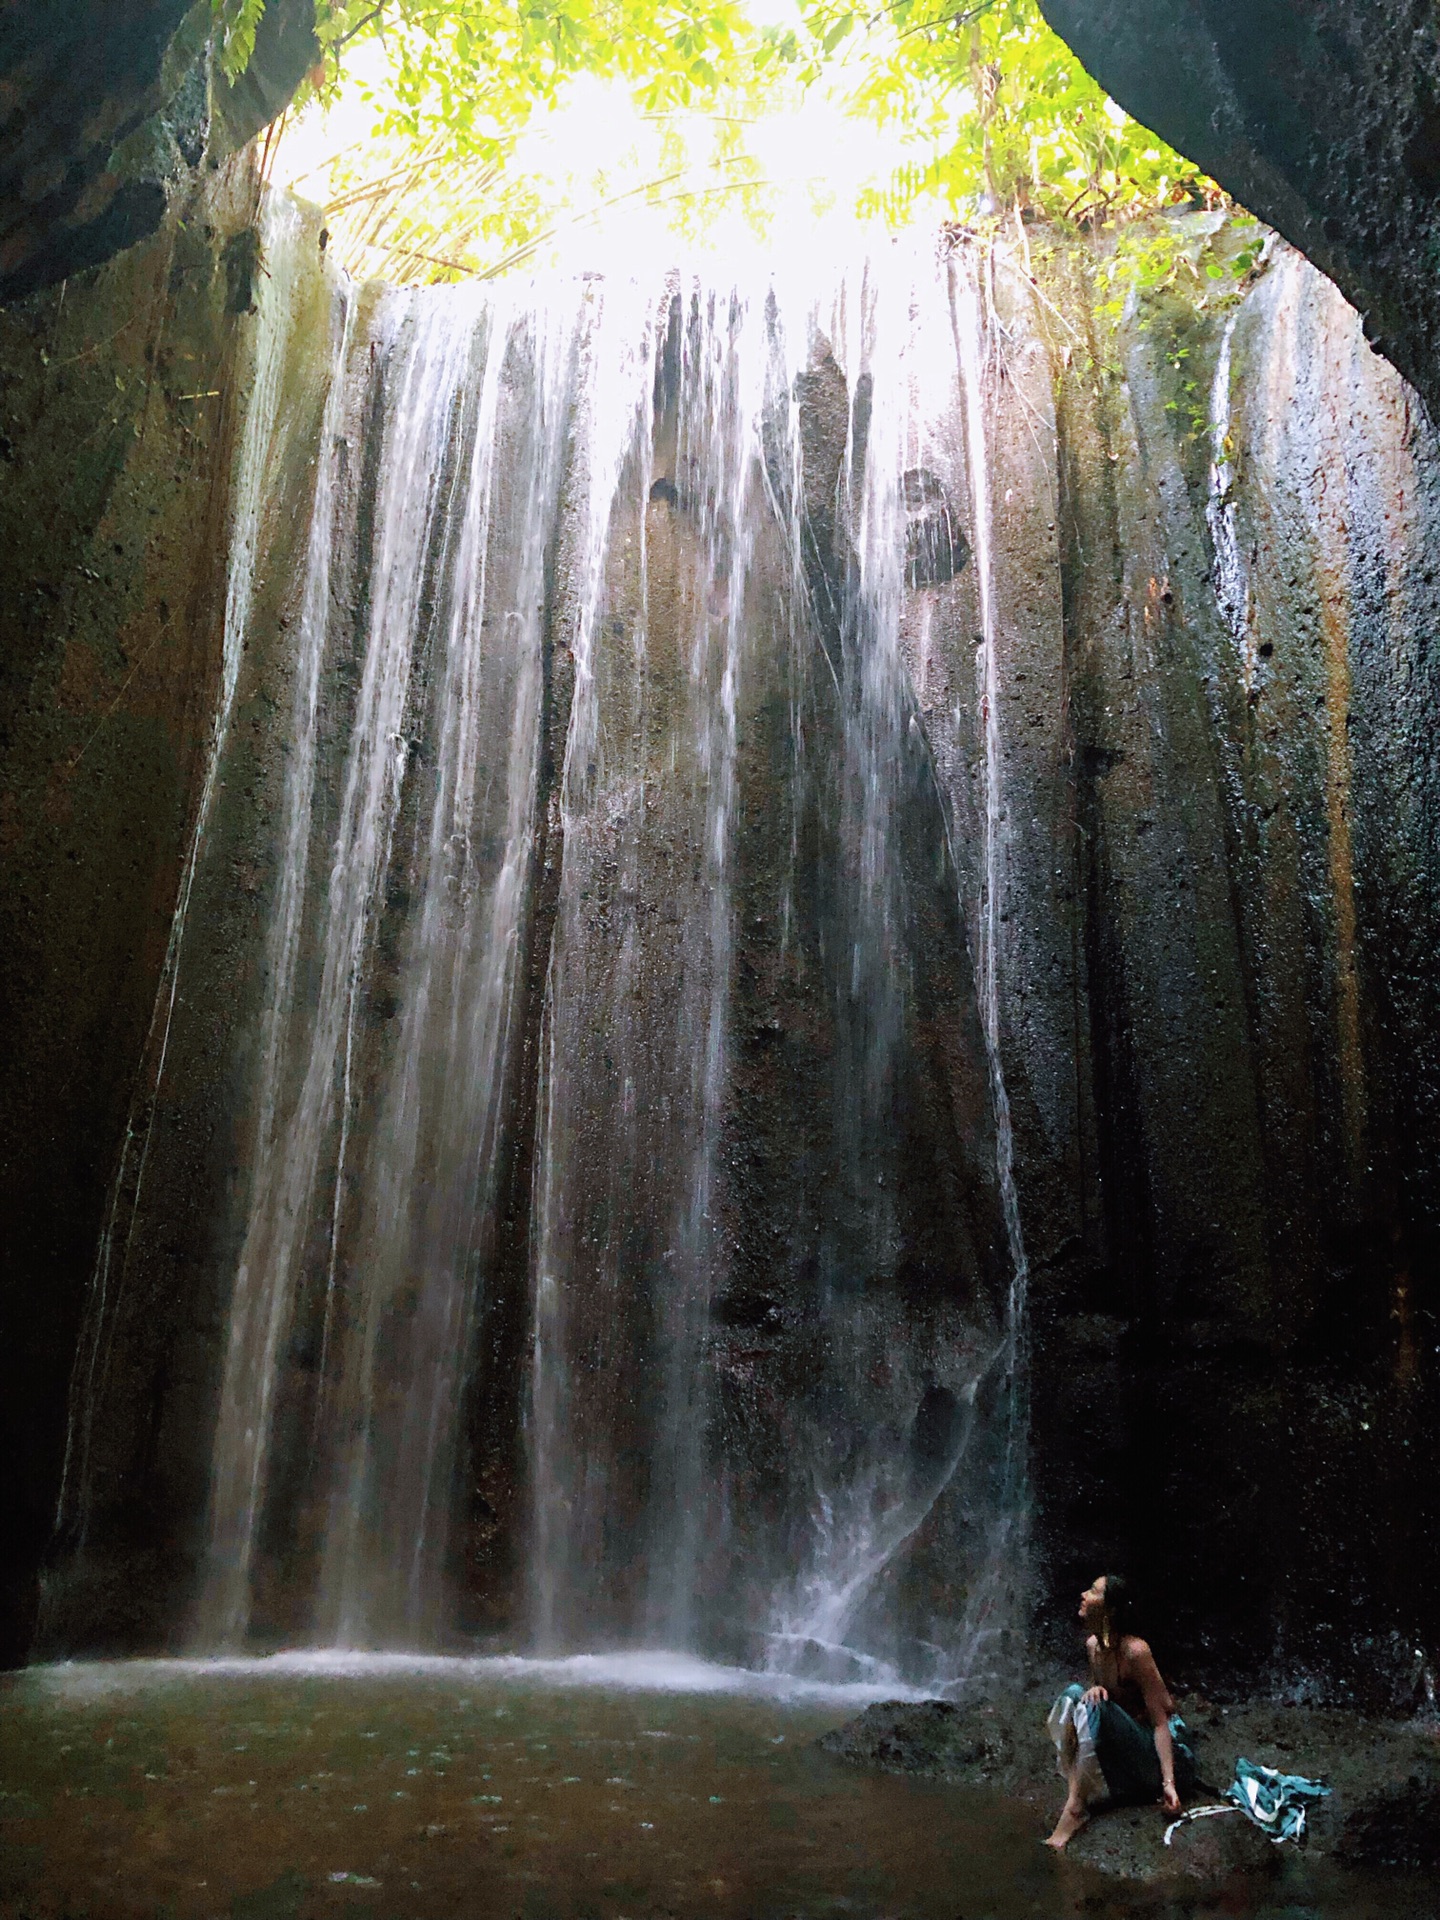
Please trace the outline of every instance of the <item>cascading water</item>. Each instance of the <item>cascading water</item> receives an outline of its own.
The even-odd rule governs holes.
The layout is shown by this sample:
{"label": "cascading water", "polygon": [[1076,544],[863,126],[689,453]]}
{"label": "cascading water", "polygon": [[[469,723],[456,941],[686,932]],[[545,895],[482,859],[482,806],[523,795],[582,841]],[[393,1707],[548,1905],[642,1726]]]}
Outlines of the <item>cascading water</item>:
{"label": "cascading water", "polygon": [[[626,359],[629,394],[604,470],[621,474],[610,521],[594,525],[565,794],[565,881],[552,967],[532,1417],[536,1625],[545,1646],[579,1645],[588,1636],[723,1648],[781,1669],[839,1674],[953,1666],[958,1655],[943,1617],[909,1617],[907,1552],[922,1534],[936,1584],[979,1595],[980,1573],[974,1513],[939,1512],[969,1447],[978,1390],[1009,1357],[1003,1323],[962,1253],[967,1223],[956,1218],[951,1273],[918,1302],[900,1296],[921,1259],[902,1118],[908,1093],[925,1084],[915,1056],[917,1003],[929,996],[913,951],[926,885],[947,872],[949,831],[914,716],[898,642],[901,601],[923,586],[955,586],[965,547],[952,519],[941,569],[934,499],[921,503],[928,555],[909,551],[897,384],[914,301],[946,301],[932,262],[885,314],[875,276],[858,272],[822,304],[758,288],[651,299],[645,343]],[[757,1037],[819,1100],[761,1171],[745,1123]],[[769,745],[762,802],[788,824],[778,846],[746,825],[751,769],[736,762],[736,731],[763,733],[766,716],[785,716]],[[758,1445],[741,1433],[767,1370],[787,1384]],[[762,1253],[754,1215],[777,1185],[790,1213]],[[804,1028],[813,1018],[826,1036],[817,1059]]]}
{"label": "cascading water", "polygon": [[[400,968],[399,1032],[365,1176],[353,1268],[364,1274],[350,1352],[339,1359],[341,1390],[355,1397],[340,1422],[350,1441],[328,1538],[325,1588],[338,1636],[347,1643],[385,1631],[433,1637],[441,1627],[448,1510],[476,1295],[484,1283],[516,986],[528,909],[539,750],[547,548],[533,533],[551,519],[560,478],[568,335],[550,316],[510,312],[499,302],[488,317],[470,464],[452,557],[448,531],[441,563],[451,567],[448,616],[438,628],[428,735],[433,742],[435,788],[427,840],[411,855],[418,903]],[[387,1611],[384,1583],[393,1560],[396,1589]],[[517,388],[531,403],[527,419],[514,411]],[[403,1404],[399,1435],[385,1408]]]}
{"label": "cascading water", "polygon": [[[71,1064],[30,1079],[10,1116],[74,1115],[63,1162],[39,1125],[19,1160],[21,1278],[100,1211],[92,1158],[130,1112],[75,1358],[55,1540],[38,1570],[20,1532],[9,1614],[39,1572],[36,1656],[300,1648],[332,1665],[454,1652],[587,1651],[613,1676],[670,1657],[764,1684],[984,1685],[1022,1625],[1029,1528],[1026,1251],[1036,1266],[1036,1559],[1058,1576],[1096,1549],[1146,1559],[1178,1640],[1202,1647],[1195,1539],[1228,1541],[1227,1576],[1255,1563],[1296,1600],[1282,1657],[1339,1682],[1365,1662],[1325,1597],[1354,1503],[1406,1550],[1387,1625],[1424,1615],[1423,1516],[1402,1498],[1423,1393],[1424,1115],[1437,1075],[1435,781],[1426,782],[1440,496],[1434,431],[1332,286],[1281,244],[1258,273],[1250,227],[1176,209],[1153,236],[1219,268],[1113,297],[1145,249],[1035,228],[936,260],[888,245],[867,268],[800,259],[415,293],[341,282],[316,209],[266,207],[254,314],[233,316],[206,265],[245,206],[234,169],[210,183],[216,238],[175,230],[175,280],[129,435],[110,370],[132,391],[141,322],[108,345],[125,273],[66,301],[58,356],[22,326],[40,439],[52,404],[121,462],[57,547],[4,840],[15,887],[18,1058]],[[1333,1447],[1311,1529],[1285,1532],[1280,1492],[1217,1486],[1209,1465],[1239,1419],[1275,1448],[1318,1393],[1335,1432],[1370,1423],[1363,1461]],[[19,1305],[23,1507],[46,1483],[47,1370],[66,1338],[74,1280],[57,1270],[53,1314]],[[1366,1366],[1331,1393],[1356,1284],[1374,1267]],[[1255,1397],[1253,1355],[1300,1314],[1282,1392]],[[97,861],[125,841],[102,892],[124,908],[85,937]],[[1233,1619],[1242,1665],[1270,1643],[1242,1594]]]}
{"label": "cascading water", "polygon": [[[473,1301],[481,1285],[515,975],[527,898],[535,789],[546,549],[529,531],[553,517],[564,403],[563,342],[537,318],[463,293],[422,301],[387,295],[360,345],[364,394],[344,399],[347,323],[325,428],[333,435],[347,406],[381,411],[366,622],[353,705],[327,758],[343,767],[337,818],[324,822],[327,769],[316,756],[315,663],[344,639],[325,630],[333,532],[326,467],[309,556],[284,850],[249,1218],[235,1288],[214,1458],[209,1569],[198,1626],[202,1644],[243,1639],[253,1602],[253,1571],[267,1498],[282,1398],[309,1399],[287,1413],[309,1437],[312,1465],[298,1499],[322,1535],[315,1619],[320,1634],[350,1645],[426,1639],[440,1627],[448,1510]],[[319,1354],[304,1388],[286,1377],[281,1345],[307,1323]],[[293,958],[297,940],[309,939],[311,981],[301,981]],[[392,896],[403,887],[417,905],[396,927]],[[422,751],[427,774],[417,795],[414,766]]]}
{"label": "cascading water", "polygon": [[1249,588],[1236,527],[1236,508],[1233,496],[1234,472],[1230,443],[1233,336],[1239,315],[1236,311],[1224,323],[1210,395],[1209,424],[1211,452],[1207,514],[1214,550],[1216,600],[1240,657],[1244,683],[1248,691],[1253,682],[1255,662],[1248,630],[1250,606]]}
{"label": "cascading water", "polygon": [[[340,413],[345,393],[342,374],[350,343],[353,308],[347,291],[336,359],[323,418],[319,470],[306,563],[292,717],[291,759],[287,775],[279,891],[267,939],[271,995],[263,1014],[257,1094],[256,1155],[262,1169],[284,1151],[278,1135],[282,1047],[293,993],[308,862],[320,686],[330,602],[333,525],[341,448]],[[214,1528],[233,1528],[240,1536],[227,1558],[225,1591],[207,1593],[201,1605],[210,1631],[224,1643],[243,1634],[263,1450],[268,1442],[268,1395],[272,1370],[259,1358],[261,1404],[243,1439],[249,1458],[243,1462],[233,1459],[236,1437],[226,1415],[238,1389],[227,1377],[215,1458]],[[255,1359],[244,1352],[248,1328],[247,1273],[242,1267],[232,1311],[227,1374],[249,1361],[249,1385],[256,1373]],[[279,1327],[272,1314],[271,1345]]]}
{"label": "cascading water", "polygon": [[[966,265],[898,256],[816,288],[682,278],[560,280],[524,293],[336,291],[309,527],[284,648],[290,676],[267,837],[263,950],[239,984],[238,1204],[195,1646],[453,1644],[476,1581],[474,1512],[510,1527],[512,1573],[486,1604],[497,1635],[548,1651],[658,1645],[797,1674],[958,1681],[995,1661],[1023,1557],[1023,1256],[1000,1053],[998,927],[1005,861],[979,287]],[[519,1426],[515,1513],[495,1518],[477,1484],[476,1425],[512,1403]],[[933,739],[932,686],[979,672]],[[981,769],[975,810],[955,769]]]}
{"label": "cascading water", "polygon": [[[700,1355],[717,1254],[711,1207],[730,949],[729,816],[733,800],[736,661],[751,528],[754,351],[741,307],[720,300],[686,313],[659,288],[598,296],[587,546],[574,613],[577,681],[561,794],[565,863],[549,980],[532,1404],[535,1630],[543,1647],[632,1630],[663,1644],[687,1641],[703,1496],[697,1443],[705,1422]],[[593,1592],[586,1573],[619,1558],[634,1570],[634,1590]],[[643,1475],[619,1485],[611,1463],[628,1446],[641,1454]]]}
{"label": "cascading water", "polygon": [[985,295],[990,259],[977,255],[964,270],[958,262],[952,270],[951,292],[958,356],[964,392],[980,624],[976,682],[984,747],[984,812],[983,879],[978,906],[978,983],[995,1118],[997,1175],[1011,1271],[995,1405],[998,1429],[999,1497],[992,1512],[993,1542],[985,1563],[988,1577],[970,1603],[971,1644],[1012,1631],[1021,1623],[1015,1584],[1023,1562],[1026,1498],[1025,1309],[1029,1275],[1015,1174],[1011,1113],[1002,1060],[1000,927],[1004,893],[1006,810],[1002,771],[998,618],[992,554],[993,529],[986,405],[985,349],[995,330],[988,326]]}
{"label": "cascading water", "polygon": [[[279,1088],[266,1103],[253,1171],[250,1216],[235,1285],[213,1469],[211,1566],[200,1612],[200,1635],[227,1645],[243,1637],[249,1618],[251,1573],[267,1484],[279,1378],[278,1353],[291,1325],[322,1155],[339,1119],[334,1192],[322,1213],[332,1224],[331,1260],[338,1257],[333,1223],[344,1181],[357,1005],[376,932],[377,887],[388,865],[407,759],[406,704],[441,469],[435,442],[445,443],[469,349],[474,316],[432,302],[402,344],[380,337],[401,362],[382,462],[369,644],[363,665],[322,912],[321,974],[314,1006],[267,1008],[272,1026],[296,1031],[296,1063],[276,1062],[273,1080],[297,1079],[294,1104],[281,1114]],[[295,812],[310,800],[294,793]]]}
{"label": "cascading water", "polygon": [[[870,1193],[864,1270],[871,1281],[903,1258],[892,1106],[915,1070],[905,1044],[916,1001],[932,991],[916,964],[915,927],[921,910],[908,848],[918,796],[939,797],[943,783],[920,717],[934,655],[989,618],[990,581],[965,573],[970,554],[956,502],[969,498],[977,560],[988,564],[984,441],[974,434],[980,375],[957,336],[958,279],[918,252],[848,287],[834,326],[857,397],[843,481],[854,542],[844,651],[846,771],[840,812],[854,867],[847,872],[845,936],[851,979],[835,1018],[852,1051],[835,1102],[850,1120],[842,1140],[853,1188]],[[867,1434],[834,1457],[847,1421],[834,1404],[822,1405],[810,1445],[818,1463],[814,1524],[770,1651],[771,1664],[842,1675],[905,1672],[938,1685],[1004,1657],[1005,1630],[1017,1626],[1024,1439],[1017,1338],[1023,1306],[1024,1260],[1004,1110],[997,1105],[995,1174],[1014,1277],[992,1339],[970,1323],[897,1331],[870,1291],[849,1303],[833,1294],[826,1306],[854,1357],[841,1403],[866,1409],[866,1383],[881,1371],[900,1389]],[[954,1529],[965,1542],[941,1575],[956,1612],[917,1623],[899,1597],[934,1538]],[[935,809],[933,857],[957,888],[967,867],[948,793]],[[993,862],[998,800],[986,807],[979,956],[1000,895]],[[993,977],[990,1004],[980,1001],[987,1074],[1002,1099]],[[994,738],[986,733],[986,794],[999,787]]]}

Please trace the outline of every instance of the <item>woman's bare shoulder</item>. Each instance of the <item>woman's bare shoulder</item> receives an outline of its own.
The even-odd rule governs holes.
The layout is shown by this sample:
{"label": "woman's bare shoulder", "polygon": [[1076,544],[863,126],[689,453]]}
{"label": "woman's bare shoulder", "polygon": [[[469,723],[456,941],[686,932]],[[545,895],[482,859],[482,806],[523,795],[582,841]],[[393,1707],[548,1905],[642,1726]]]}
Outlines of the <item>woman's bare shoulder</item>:
{"label": "woman's bare shoulder", "polygon": [[1149,1643],[1137,1635],[1124,1635],[1120,1644],[1120,1651],[1127,1664],[1142,1663],[1147,1660],[1153,1661],[1153,1655]]}

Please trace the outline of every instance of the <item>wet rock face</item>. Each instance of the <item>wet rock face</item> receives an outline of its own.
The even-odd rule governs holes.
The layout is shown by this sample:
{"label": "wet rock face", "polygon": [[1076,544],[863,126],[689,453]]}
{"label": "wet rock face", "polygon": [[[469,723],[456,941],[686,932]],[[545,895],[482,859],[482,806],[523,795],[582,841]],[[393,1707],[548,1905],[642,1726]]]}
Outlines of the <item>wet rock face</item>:
{"label": "wet rock face", "polygon": [[[1197,1755],[1200,1779],[1191,1804],[1217,1801],[1233,1777],[1236,1758],[1324,1780],[1333,1792],[1307,1809],[1306,1853],[1337,1858],[1351,1867],[1433,1873],[1437,1861],[1436,1774],[1431,1727],[1305,1707],[1258,1706],[1227,1710],[1196,1696],[1178,1701]],[[879,1703],[818,1741],[819,1748],[845,1765],[987,1788],[1032,1807],[1039,1833],[1051,1826],[1065,1797],[1044,1715],[1058,1680],[1029,1692],[1006,1693],[984,1703]],[[1068,1858],[1105,1874],[1181,1897],[1186,1884],[1227,1882],[1239,1898],[1246,1884],[1281,1871],[1286,1854],[1237,1811],[1188,1823],[1163,1844],[1169,1817],[1157,1806],[1101,1809],[1068,1848]]]}
{"label": "wet rock face", "polygon": [[1315,0],[1043,0],[1042,12],[1109,93],[1141,121],[1199,163],[1245,206],[1277,228],[1327,274],[1365,317],[1366,334],[1418,389],[1434,413],[1440,400],[1440,47],[1432,9],[1421,0]]}
{"label": "wet rock face", "polygon": [[80,4],[13,8],[0,37],[0,303],[11,303],[103,262],[156,231],[172,198],[192,190],[207,150],[213,160],[238,150],[285,108],[316,56],[312,0],[270,0],[261,19],[250,67],[233,86],[213,67],[209,0],[81,0]]}
{"label": "wet rock face", "polygon": [[[1072,886],[1074,1044],[1050,1054],[1020,1030],[1010,1040],[1021,1174],[1035,1274],[1035,1492],[1063,1621],[1077,1577],[1109,1560],[1144,1571],[1181,1669],[1215,1684],[1282,1664],[1346,1678],[1374,1698],[1415,1696],[1417,1646],[1434,1645],[1433,1470],[1423,1463],[1435,1411],[1436,1159],[1436,912],[1435,577],[1436,449],[1416,399],[1365,346],[1356,318],[1295,255],[1282,256],[1228,322],[1158,306],[1086,372],[1072,351],[1056,414],[1064,639],[1017,619],[1010,686],[1045,684],[1044,707],[1068,706],[1068,801],[1056,843],[1033,831],[1015,858],[1028,871],[1046,854]],[[1007,970],[1008,1018],[1049,997],[1027,933]],[[1056,1085],[1056,1059],[1077,1118],[1057,1134],[1029,1110],[1026,1089]],[[1061,1177],[1058,1150],[1068,1141],[1078,1180]]]}
{"label": "wet rock face", "polygon": [[[0,598],[0,944],[5,952],[0,1010],[0,1321],[0,1420],[8,1466],[0,1496],[0,1662],[22,1659],[33,1629],[34,1570],[51,1532],[64,1443],[66,1384],[118,1143],[147,1041],[213,705],[229,531],[228,461],[239,410],[234,355],[245,326],[226,313],[222,248],[253,213],[253,180],[238,168],[220,176],[177,226],[89,281],[0,315],[0,458],[4,458],[0,529],[5,588]],[[140,1396],[140,1422],[153,1428],[160,1402]]]}
{"label": "wet rock face", "polygon": [[964,1778],[1013,1790],[1026,1771],[1035,1744],[1033,1725],[1024,1724],[1027,1701],[1021,1696],[999,1703],[992,1701],[978,1709],[939,1699],[907,1707],[884,1702],[868,1709],[858,1718],[820,1739],[819,1748],[851,1763],[884,1771],[942,1778]]}
{"label": "wet rock face", "polygon": [[1349,1864],[1433,1875],[1440,1871],[1440,1767],[1428,1756],[1399,1784],[1383,1789],[1366,1804],[1355,1808],[1344,1822],[1339,1845],[1340,1856]]}
{"label": "wet rock face", "polygon": [[[172,99],[204,50],[205,26],[180,38],[193,9],[183,0],[152,0],[146,5],[16,9],[0,42],[0,63],[6,83],[2,298],[14,299],[103,260],[157,228],[165,203],[164,169],[144,169],[128,180],[110,163],[113,151]],[[198,115],[193,101],[182,115],[189,165],[198,160],[204,141],[203,76]]]}

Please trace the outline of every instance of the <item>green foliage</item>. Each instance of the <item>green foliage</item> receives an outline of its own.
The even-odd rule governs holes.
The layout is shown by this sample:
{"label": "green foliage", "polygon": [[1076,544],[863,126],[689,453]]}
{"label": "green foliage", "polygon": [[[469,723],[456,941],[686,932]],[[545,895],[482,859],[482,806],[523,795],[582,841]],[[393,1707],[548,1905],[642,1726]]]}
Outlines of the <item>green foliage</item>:
{"label": "green foliage", "polygon": [[1078,326],[1059,313],[1067,360],[1102,393],[1119,391],[1134,344],[1144,341],[1183,458],[1208,459],[1209,398],[1218,326],[1263,267],[1272,237],[1260,223],[1241,210],[1229,207],[1207,211],[1170,210],[1089,233],[1052,225],[1033,230],[1032,253],[1058,271],[1045,275],[1048,284],[1069,289],[1058,297]]}
{"label": "green foliage", "polygon": [[[858,211],[900,225],[925,201],[932,217],[974,222],[1041,218],[1112,230],[1164,209],[1221,207],[1224,197],[1197,169],[1113,104],[1041,18],[1033,0],[863,0],[796,0],[792,25],[756,27],[741,0],[317,0],[317,32],[324,58],[306,90],[331,97],[343,78],[347,48],[376,38],[384,44],[386,75],[377,127],[393,174],[407,151],[443,160],[459,185],[463,169],[481,169],[490,208],[463,227],[522,255],[543,218],[523,183],[499,176],[530,116],[560,97],[579,74],[622,79],[645,112],[703,108],[735,123],[775,110],[812,90],[887,131],[901,162],[865,192]],[[714,184],[684,199],[692,225],[717,194],[742,194],[757,223],[764,223],[764,194],[738,134],[716,152]],[[1195,267],[1182,244],[1160,234],[1114,262],[1114,298]],[[237,73],[249,57],[264,0],[213,0],[224,70]],[[449,216],[415,247],[441,270],[475,271],[475,251],[455,246],[455,219]],[[1233,269],[1212,261],[1195,270],[1229,278]]]}
{"label": "green foliage", "polygon": [[220,65],[227,78],[233,81],[243,73],[253,53],[257,27],[264,10],[265,0],[212,0]]}
{"label": "green foliage", "polygon": [[770,33],[769,58],[798,67],[815,84],[833,63],[850,110],[913,129],[932,148],[929,156],[899,170],[879,208],[897,219],[920,194],[931,193],[971,216],[1020,212],[1094,224],[1192,200],[1214,205],[1220,194],[1192,164],[1117,108],[1046,24],[1033,0],[982,0],[956,10],[944,0],[883,0],[866,8],[831,0],[799,0],[805,34]]}
{"label": "green foliage", "polygon": [[537,108],[553,102],[568,79],[579,73],[626,79],[643,105],[655,109],[711,98],[738,72],[747,28],[741,0],[518,0],[348,0],[318,0],[317,31],[325,57],[326,87],[338,79],[344,46],[361,35],[382,37],[388,54],[390,108],[382,131],[421,140],[443,131],[454,153],[496,159]]}
{"label": "green foliage", "polygon": [[1216,210],[1121,226],[1098,263],[1097,319],[1112,324],[1119,321],[1127,305],[1136,299],[1155,301],[1172,291],[1181,297],[1187,310],[1202,313],[1218,310],[1236,298],[1262,257],[1267,233],[1254,219],[1231,209]]}

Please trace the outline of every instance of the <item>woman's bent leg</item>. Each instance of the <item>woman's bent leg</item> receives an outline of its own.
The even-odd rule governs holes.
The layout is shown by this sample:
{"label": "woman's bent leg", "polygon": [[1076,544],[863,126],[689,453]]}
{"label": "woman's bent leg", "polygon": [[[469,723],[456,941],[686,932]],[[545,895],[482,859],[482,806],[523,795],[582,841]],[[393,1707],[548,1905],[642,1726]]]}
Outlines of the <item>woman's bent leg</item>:
{"label": "woman's bent leg", "polygon": [[1095,1752],[1096,1714],[1094,1704],[1084,1700],[1082,1688],[1074,1683],[1055,1701],[1046,1724],[1056,1744],[1058,1767],[1067,1784],[1067,1800],[1047,1844],[1060,1851],[1088,1821],[1088,1803],[1104,1796],[1108,1789]]}
{"label": "woman's bent leg", "polygon": [[1070,1840],[1088,1823],[1089,1815],[1077,1769],[1071,1776],[1066,1801],[1055,1827],[1045,1844],[1057,1850],[1063,1850]]}

